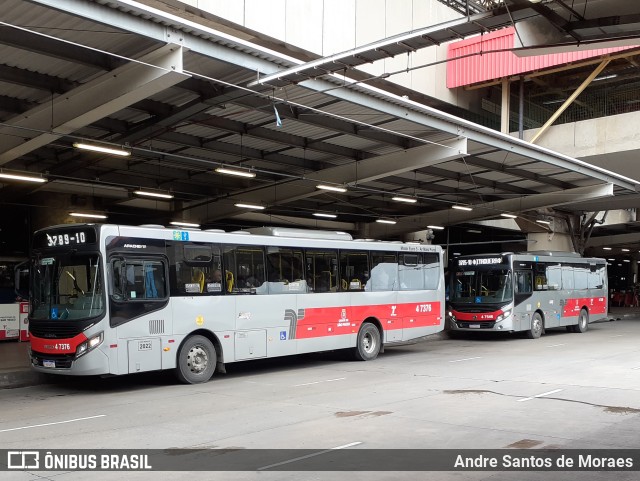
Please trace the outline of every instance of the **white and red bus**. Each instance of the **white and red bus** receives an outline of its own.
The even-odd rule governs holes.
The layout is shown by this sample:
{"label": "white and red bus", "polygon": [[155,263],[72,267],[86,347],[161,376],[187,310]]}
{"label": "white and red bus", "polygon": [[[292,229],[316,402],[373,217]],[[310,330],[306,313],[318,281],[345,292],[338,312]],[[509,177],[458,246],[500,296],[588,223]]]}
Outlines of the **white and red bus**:
{"label": "white and red bus", "polygon": [[538,338],[549,328],[565,327],[569,331],[583,333],[588,329],[588,324],[606,317],[608,309],[607,266],[606,260],[595,258],[582,258],[577,253],[561,252],[527,252],[519,253],[488,254],[458,257],[452,261],[450,277],[450,295],[447,314],[450,331],[503,331],[508,332],[525,331],[529,338]]}
{"label": "white and red bus", "polygon": [[405,343],[443,330],[445,295],[442,254],[440,246],[401,243],[353,241],[347,233],[266,227],[249,232],[227,233],[223,231],[178,230],[155,226],[73,224],[49,227],[35,232],[31,269],[29,318],[32,366],[40,372],[80,375],[115,375],[173,368],[181,381],[189,383],[204,382],[230,362],[339,349],[351,349],[358,360],[375,359],[383,347]]}

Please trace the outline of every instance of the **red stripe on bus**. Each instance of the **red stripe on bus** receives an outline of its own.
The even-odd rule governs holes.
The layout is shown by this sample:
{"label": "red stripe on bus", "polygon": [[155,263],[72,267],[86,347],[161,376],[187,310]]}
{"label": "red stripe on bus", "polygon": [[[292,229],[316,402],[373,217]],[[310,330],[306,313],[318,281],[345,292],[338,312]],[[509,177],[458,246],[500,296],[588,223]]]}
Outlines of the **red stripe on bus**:
{"label": "red stripe on bus", "polygon": [[589,314],[606,314],[607,310],[607,299],[604,297],[592,297],[590,298],[572,298],[568,299],[563,307],[563,317],[577,317],[583,307],[587,308]]}
{"label": "red stripe on bus", "polygon": [[381,322],[383,330],[407,329],[430,326],[437,326],[441,323],[440,308],[440,302],[427,302],[425,303],[416,303],[356,306],[321,308],[308,308],[304,310],[304,317],[297,320],[295,339],[302,339],[349,334],[357,333],[363,321],[368,318],[376,318]]}
{"label": "red stripe on bus", "polygon": [[35,337],[32,333],[30,338],[31,344],[31,348],[33,351],[45,354],[71,354],[76,352],[77,346],[86,341],[87,337],[82,333],[81,333],[72,338],[66,339],[47,339]]}

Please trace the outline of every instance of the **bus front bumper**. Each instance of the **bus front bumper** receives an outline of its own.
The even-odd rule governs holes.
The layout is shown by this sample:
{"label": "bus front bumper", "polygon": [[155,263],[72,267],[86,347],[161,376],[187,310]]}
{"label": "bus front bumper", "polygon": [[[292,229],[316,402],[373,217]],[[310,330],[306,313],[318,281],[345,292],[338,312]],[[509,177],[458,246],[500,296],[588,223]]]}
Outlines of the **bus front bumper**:
{"label": "bus front bumper", "polygon": [[504,332],[510,332],[514,330],[512,315],[506,318],[499,321],[461,321],[448,318],[448,326],[451,331],[481,331]]}
{"label": "bus front bumper", "polygon": [[37,371],[51,374],[74,375],[99,375],[110,374],[109,360],[106,354],[100,349],[95,349],[76,359],[72,356],[62,356],[58,355],[54,356],[49,354],[37,352],[30,349],[29,354],[32,368]]}

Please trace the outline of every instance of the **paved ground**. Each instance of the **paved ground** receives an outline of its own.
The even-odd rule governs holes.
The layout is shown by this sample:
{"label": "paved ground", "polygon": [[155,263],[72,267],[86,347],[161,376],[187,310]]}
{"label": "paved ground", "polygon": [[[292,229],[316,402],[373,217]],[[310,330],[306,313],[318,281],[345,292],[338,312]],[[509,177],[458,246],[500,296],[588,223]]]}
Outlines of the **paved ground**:
{"label": "paved ground", "polygon": [[[176,384],[170,373],[138,375],[107,379],[58,379],[55,383],[0,390],[0,447],[12,449],[145,448],[229,448],[304,448],[316,452],[345,445],[352,449],[396,448],[501,449],[523,448],[620,449],[640,446],[640,316],[591,325],[587,334],[549,332],[538,341],[517,336],[476,336],[455,340],[435,339],[411,346],[390,349],[373,362],[350,362],[335,354],[305,356],[232,365],[227,375],[217,376],[206,385],[188,386]],[[451,472],[429,473],[360,471],[351,473],[321,472],[279,472],[171,473],[171,479],[288,480],[396,479],[507,480],[639,480],[640,472]],[[46,479],[66,481],[87,479],[87,472],[13,472],[3,474],[3,479],[25,481]],[[91,479],[166,479],[170,473],[91,473]]]}

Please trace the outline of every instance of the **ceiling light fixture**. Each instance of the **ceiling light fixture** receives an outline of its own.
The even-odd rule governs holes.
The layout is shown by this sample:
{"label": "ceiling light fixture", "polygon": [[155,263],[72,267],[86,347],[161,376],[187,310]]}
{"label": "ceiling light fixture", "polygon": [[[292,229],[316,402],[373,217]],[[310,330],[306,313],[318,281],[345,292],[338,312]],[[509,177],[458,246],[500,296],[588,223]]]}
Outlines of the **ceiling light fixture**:
{"label": "ceiling light fixture", "polygon": [[459,205],[453,205],[452,208],[458,210],[468,211],[472,211],[473,210],[471,207]]}
{"label": "ceiling light fixture", "polygon": [[610,247],[603,247],[603,250],[612,250],[612,248]]}
{"label": "ceiling light fixture", "polygon": [[631,251],[627,248],[622,248],[621,251],[624,252],[628,252]]}
{"label": "ceiling light fixture", "polygon": [[551,223],[550,221],[546,220],[539,219],[535,221],[537,222],[537,223],[545,225],[550,225]]}
{"label": "ceiling light fixture", "polygon": [[231,169],[223,167],[220,167],[215,169],[216,172],[223,174],[244,177],[248,178],[252,178],[256,177],[256,173],[245,170],[241,170]]}
{"label": "ceiling light fixture", "polygon": [[481,230],[473,229],[467,229],[467,232],[470,233],[481,234],[482,232]]}
{"label": "ceiling light fixture", "polygon": [[264,206],[252,204],[240,203],[236,203],[235,206],[241,208],[251,209],[258,210],[263,210],[267,207]]}
{"label": "ceiling light fixture", "polygon": [[507,213],[502,213],[500,214],[502,217],[514,219],[518,217],[519,216]]}
{"label": "ceiling light fixture", "polygon": [[138,190],[139,191],[134,191],[134,194],[141,196],[153,197],[167,199],[172,199],[174,196],[170,194],[155,192],[144,191]]}
{"label": "ceiling light fixture", "polygon": [[34,177],[22,175],[2,173],[0,173],[0,177],[5,179],[23,181],[32,182],[43,183],[47,182],[47,179],[42,177]]}
{"label": "ceiling light fixture", "polygon": [[392,200],[400,202],[411,203],[416,203],[417,201],[417,199],[413,198],[396,196],[391,198],[393,199]]}
{"label": "ceiling light fixture", "polygon": [[347,189],[342,187],[335,186],[323,184],[316,185],[317,190],[318,189],[325,190],[336,192],[343,193],[347,192]]}
{"label": "ceiling light fixture", "polygon": [[185,227],[189,227],[198,228],[200,227],[200,224],[186,222],[178,221],[174,221],[170,222],[170,225]]}
{"label": "ceiling light fixture", "polygon": [[616,74],[609,74],[611,75],[606,75],[599,77],[595,77],[597,78],[593,79],[593,82],[598,81],[610,79],[615,78],[619,75]]}
{"label": "ceiling light fixture", "polygon": [[320,213],[313,213],[313,215],[317,217],[330,218],[335,218],[338,216],[334,214]]}
{"label": "ceiling light fixture", "polygon": [[91,151],[103,153],[120,156],[130,156],[131,154],[130,152],[125,150],[106,147],[82,143],[74,143],[73,146],[78,149]]}
{"label": "ceiling light fixture", "polygon": [[95,218],[98,219],[106,219],[107,217],[106,215],[102,214],[83,213],[81,212],[72,212],[68,215],[75,217]]}
{"label": "ceiling light fixture", "polygon": [[376,221],[377,223],[388,224],[392,224],[390,225],[396,224],[396,221],[387,219],[377,219]]}
{"label": "ceiling light fixture", "polygon": [[443,226],[433,225],[428,225],[427,227],[434,230],[444,230],[444,228]]}

